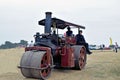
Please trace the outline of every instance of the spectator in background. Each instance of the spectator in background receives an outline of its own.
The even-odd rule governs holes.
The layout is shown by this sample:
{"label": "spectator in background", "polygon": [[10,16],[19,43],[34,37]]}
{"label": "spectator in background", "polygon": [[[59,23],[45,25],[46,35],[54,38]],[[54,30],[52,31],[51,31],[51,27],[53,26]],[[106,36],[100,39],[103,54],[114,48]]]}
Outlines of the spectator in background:
{"label": "spectator in background", "polygon": [[116,41],[115,44],[114,48],[116,53],[118,52],[117,49],[118,49],[118,45]]}
{"label": "spectator in background", "polygon": [[33,47],[34,45],[33,41],[31,39],[31,43],[27,46],[29,47]]}
{"label": "spectator in background", "polygon": [[103,44],[101,44],[100,47],[101,50],[103,51],[105,47],[105,45]]}

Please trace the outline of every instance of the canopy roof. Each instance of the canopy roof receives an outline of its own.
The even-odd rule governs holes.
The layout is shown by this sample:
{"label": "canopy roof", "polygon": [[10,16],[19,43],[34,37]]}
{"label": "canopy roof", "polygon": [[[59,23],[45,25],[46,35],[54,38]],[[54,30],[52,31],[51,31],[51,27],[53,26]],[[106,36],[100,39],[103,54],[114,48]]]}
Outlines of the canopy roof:
{"label": "canopy roof", "polygon": [[[68,22],[65,21],[57,18],[51,18],[52,20],[51,27],[53,27],[54,22],[56,24],[56,28],[60,29],[64,29],[69,26],[71,27],[72,26],[76,28],[80,28],[85,29],[85,27],[83,26],[72,23]],[[45,25],[45,19],[41,20],[37,23],[40,25],[46,26]]]}

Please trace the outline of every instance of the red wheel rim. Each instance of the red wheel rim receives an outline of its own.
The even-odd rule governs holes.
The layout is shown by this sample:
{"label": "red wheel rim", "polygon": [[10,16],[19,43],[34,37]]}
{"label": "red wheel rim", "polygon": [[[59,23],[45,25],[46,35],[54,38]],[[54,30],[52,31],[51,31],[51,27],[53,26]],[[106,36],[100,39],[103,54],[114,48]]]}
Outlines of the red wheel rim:
{"label": "red wheel rim", "polygon": [[40,72],[42,77],[44,77],[44,78],[49,76],[49,75],[51,71],[51,67],[50,67],[47,66],[51,66],[52,64],[52,57],[46,53],[45,54],[42,59],[41,62],[41,68],[43,68],[47,67],[49,67],[47,68],[47,69],[40,70],[42,71]]}
{"label": "red wheel rim", "polygon": [[81,48],[80,53],[79,61],[79,65],[80,69],[83,69],[85,65],[86,59],[85,61],[86,56],[84,55],[86,55],[85,50],[85,48]]}

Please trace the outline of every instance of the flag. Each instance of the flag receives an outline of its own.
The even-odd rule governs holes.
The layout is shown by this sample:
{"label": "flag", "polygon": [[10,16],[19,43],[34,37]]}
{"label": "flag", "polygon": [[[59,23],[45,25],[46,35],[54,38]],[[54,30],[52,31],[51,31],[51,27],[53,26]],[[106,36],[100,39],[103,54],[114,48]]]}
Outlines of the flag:
{"label": "flag", "polygon": [[112,38],[110,36],[110,45],[112,45]]}

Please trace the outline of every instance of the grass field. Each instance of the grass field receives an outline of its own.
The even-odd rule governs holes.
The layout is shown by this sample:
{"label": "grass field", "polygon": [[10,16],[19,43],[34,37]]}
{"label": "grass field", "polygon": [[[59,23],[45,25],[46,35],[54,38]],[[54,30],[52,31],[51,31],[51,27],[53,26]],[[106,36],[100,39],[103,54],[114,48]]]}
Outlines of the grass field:
{"label": "grass field", "polygon": [[[53,70],[51,76],[46,80],[120,80],[120,51],[117,53],[116,53],[112,51],[93,51],[93,54],[92,55],[88,55],[87,58],[87,63],[85,69],[81,70],[83,71],[71,70]],[[30,79],[23,77],[20,71],[17,67],[19,64],[21,57],[24,52],[24,49],[22,48],[14,48],[16,49],[12,49],[0,50],[0,80],[36,80],[34,79]]]}

